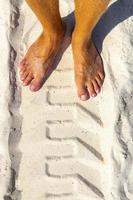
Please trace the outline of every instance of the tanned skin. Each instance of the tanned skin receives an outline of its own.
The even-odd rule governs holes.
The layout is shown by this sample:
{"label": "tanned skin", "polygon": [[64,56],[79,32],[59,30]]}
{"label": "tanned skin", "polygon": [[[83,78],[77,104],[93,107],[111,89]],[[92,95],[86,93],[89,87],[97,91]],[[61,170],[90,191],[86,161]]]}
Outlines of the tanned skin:
{"label": "tanned skin", "polygon": [[[95,97],[100,92],[105,76],[103,64],[102,59],[93,42],[91,36],[92,36],[92,32],[96,24],[99,20],[102,15],[105,11],[110,1],[111,0],[75,0],[75,20],[76,22],[74,30],[72,34],[72,46],[74,62],[75,81],[77,88],[77,92],[80,99],[84,101],[89,99],[91,97]],[[24,86],[29,86],[30,90],[34,92],[39,90],[43,86],[45,77],[51,68],[55,57],[57,54],[63,41],[66,29],[65,25],[62,21],[59,10],[59,0],[26,0],[26,1],[35,14],[42,25],[43,31],[37,39],[31,46],[28,50],[25,56],[21,62],[19,66],[20,70],[20,78],[22,81]]]}

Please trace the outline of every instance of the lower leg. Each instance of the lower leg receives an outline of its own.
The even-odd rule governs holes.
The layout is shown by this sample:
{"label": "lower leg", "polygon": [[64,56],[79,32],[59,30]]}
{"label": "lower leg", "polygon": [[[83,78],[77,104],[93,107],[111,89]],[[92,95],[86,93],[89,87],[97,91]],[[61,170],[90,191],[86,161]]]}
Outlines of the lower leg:
{"label": "lower leg", "polygon": [[75,80],[77,85],[78,91],[78,95],[82,100],[86,100],[91,96],[96,96],[98,92],[99,92],[103,82],[104,78],[104,70],[102,61],[100,56],[91,38],[92,32],[96,24],[106,9],[109,3],[109,0],[75,0],[75,13],[76,23],[72,38],[72,42],[73,52],[75,64]]}
{"label": "lower leg", "polygon": [[61,44],[65,31],[64,25],[61,19],[61,17],[59,11],[59,1],[57,0],[26,0],[26,1],[35,14],[39,20],[41,24],[43,29],[42,33],[38,39],[34,42],[28,50],[23,60],[21,61],[20,66],[20,77],[23,82],[23,85],[30,85],[30,89],[33,91],[36,91],[40,89],[44,82],[45,77],[52,65],[53,60],[57,53]]}
{"label": "lower leg", "polygon": [[62,33],[62,29],[63,25],[60,14],[59,9],[59,0],[26,0],[27,3],[33,11],[41,23],[44,31],[45,28],[45,34],[49,33],[48,34],[49,36],[50,32],[52,34],[58,34]]}

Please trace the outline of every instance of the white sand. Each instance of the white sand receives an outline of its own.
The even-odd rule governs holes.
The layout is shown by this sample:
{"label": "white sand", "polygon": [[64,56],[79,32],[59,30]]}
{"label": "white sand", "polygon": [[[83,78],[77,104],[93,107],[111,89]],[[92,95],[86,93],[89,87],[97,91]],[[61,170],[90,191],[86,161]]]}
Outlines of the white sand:
{"label": "white sand", "polygon": [[[39,92],[35,93],[30,92],[27,88],[21,88],[21,83],[18,77],[18,72],[17,68],[19,61],[28,47],[40,33],[41,27],[35,16],[25,2],[15,0],[6,2],[1,0],[0,5],[1,10],[0,15],[0,36],[2,50],[0,54],[0,89],[1,93],[0,98],[0,200],[42,200],[46,199],[55,200],[99,200],[103,199],[108,200],[133,200],[133,132],[133,91],[132,87],[133,73],[132,67],[133,63],[133,2],[130,0],[121,0],[113,1],[109,8],[96,27],[94,34],[94,38],[103,58],[106,73],[106,77],[102,91],[99,96],[86,102],[82,102],[77,98],[75,85],[73,75],[73,63],[71,47],[70,45],[63,55],[56,69]],[[72,0],[61,0],[60,5],[62,16],[70,14],[73,10],[74,6]],[[68,25],[70,31],[72,24],[72,15],[67,19]],[[10,153],[10,160],[9,157],[8,149]]]}

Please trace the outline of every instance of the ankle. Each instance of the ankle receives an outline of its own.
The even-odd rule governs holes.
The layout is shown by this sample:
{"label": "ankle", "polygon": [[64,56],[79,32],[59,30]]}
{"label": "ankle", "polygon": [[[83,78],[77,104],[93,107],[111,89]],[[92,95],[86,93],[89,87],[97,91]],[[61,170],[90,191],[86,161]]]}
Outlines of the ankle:
{"label": "ankle", "polygon": [[84,44],[89,43],[90,40],[91,42],[91,31],[90,33],[86,32],[87,33],[83,32],[82,32],[75,30],[74,31],[72,34],[72,44],[74,45],[78,44],[79,45],[86,45]]}
{"label": "ankle", "polygon": [[57,41],[63,38],[65,34],[66,30],[66,26],[65,23],[62,23],[61,27],[57,29],[58,28],[54,29],[45,29],[44,27],[43,31],[43,35],[48,38],[52,40]]}
{"label": "ankle", "polygon": [[92,41],[91,35],[90,34],[86,34],[85,36],[85,34],[81,34],[73,32],[72,37],[72,47],[78,49],[82,49],[87,48],[91,45]]}

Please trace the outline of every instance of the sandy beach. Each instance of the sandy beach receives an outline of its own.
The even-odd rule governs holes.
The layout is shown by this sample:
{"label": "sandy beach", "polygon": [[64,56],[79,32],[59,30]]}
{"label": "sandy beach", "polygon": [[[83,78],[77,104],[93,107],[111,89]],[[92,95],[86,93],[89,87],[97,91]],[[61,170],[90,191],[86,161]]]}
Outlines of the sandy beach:
{"label": "sandy beach", "polygon": [[0,200],[73,200],[133,200],[133,89],[133,1],[129,0],[122,0],[112,1],[107,10],[95,28],[93,34],[93,38],[98,49],[103,59],[106,76],[104,84],[101,92],[98,96],[87,101],[83,102],[78,99],[74,79],[72,51],[70,41],[70,35],[74,22],[73,9],[74,11],[74,2],[71,0],[60,0],[60,8],[63,19],[67,24],[67,29],[66,38],[61,51],[55,61],[56,70],[53,72],[39,92],[33,93],[27,87],[23,87],[19,78],[18,67],[20,61],[28,48],[39,35],[41,31],[41,26],[34,14],[27,5],[25,1],[7,1],[6,6],[4,0],[0,0],[0,6],[1,10],[0,17],[0,34],[2,50],[0,54],[0,88],[1,92],[0,99]]}

